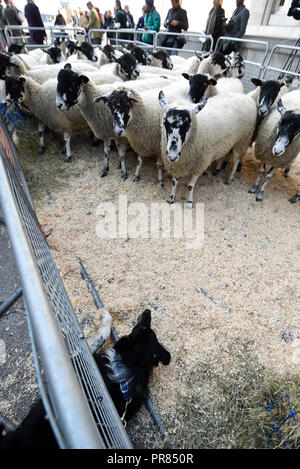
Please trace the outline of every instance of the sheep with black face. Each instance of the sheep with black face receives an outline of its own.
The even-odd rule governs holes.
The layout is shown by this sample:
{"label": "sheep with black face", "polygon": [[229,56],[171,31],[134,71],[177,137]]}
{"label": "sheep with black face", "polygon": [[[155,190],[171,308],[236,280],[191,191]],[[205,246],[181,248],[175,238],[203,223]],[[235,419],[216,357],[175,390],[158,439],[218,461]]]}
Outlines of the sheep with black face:
{"label": "sheep with black face", "polygon": [[81,130],[88,129],[87,123],[79,109],[74,108],[64,114],[60,114],[56,107],[56,89],[57,83],[56,79],[49,80],[42,85],[38,84],[28,76],[22,76],[18,78],[8,77],[5,80],[5,96],[4,101],[8,107],[13,103],[23,106],[29,109],[39,122],[39,129],[40,145],[39,152],[42,154],[45,150],[45,143],[44,134],[45,126],[54,131],[63,134],[65,142],[65,150],[66,154],[65,161],[69,162],[72,156],[70,144],[71,134],[77,130]]}
{"label": "sheep with black face", "polygon": [[172,192],[168,201],[171,205],[175,201],[177,185],[181,177],[191,177],[187,207],[192,209],[194,189],[199,176],[215,161],[219,160],[232,150],[234,162],[239,160],[246,152],[251,141],[251,137],[255,127],[256,119],[256,107],[252,98],[239,93],[223,96],[217,96],[196,105],[182,106],[169,105],[162,91],[159,96],[159,101],[164,113],[162,124],[161,152],[164,169],[172,176],[173,182]]}
{"label": "sheep with black face", "polygon": [[[287,94],[280,99],[277,105],[277,109],[274,109],[264,120],[259,130],[255,145],[255,157],[262,163],[257,180],[249,192],[253,194],[257,193],[256,201],[262,201],[265,190],[276,168],[281,168],[285,170],[286,177],[292,164],[300,152],[300,91],[296,90]],[[264,176],[264,180],[259,190],[260,181]],[[268,164],[271,168],[267,171],[265,171]],[[297,196],[290,201],[295,203]]]}

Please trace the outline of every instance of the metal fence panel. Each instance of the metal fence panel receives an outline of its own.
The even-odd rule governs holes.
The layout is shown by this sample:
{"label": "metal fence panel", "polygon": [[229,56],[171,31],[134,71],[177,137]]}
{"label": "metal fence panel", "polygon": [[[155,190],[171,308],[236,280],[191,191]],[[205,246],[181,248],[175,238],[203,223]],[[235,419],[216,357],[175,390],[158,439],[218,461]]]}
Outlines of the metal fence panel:
{"label": "metal fence panel", "polygon": [[245,74],[242,80],[244,87],[245,93],[252,91],[255,87],[251,82],[251,78],[260,77],[262,73],[265,61],[266,61],[269,51],[269,43],[265,41],[261,41],[245,39],[241,39],[233,38],[223,36],[218,39],[216,46],[214,50],[222,52],[224,44],[225,43],[229,42],[234,44],[236,49],[244,45],[245,46],[250,45],[248,44],[254,45],[262,49],[264,54],[261,62],[246,60],[244,60],[245,66]]}
{"label": "metal fence panel", "polygon": [[[38,221],[31,201],[27,198],[28,191],[16,151],[7,131],[4,121],[0,115],[0,199],[22,284],[29,322],[39,357],[35,356],[35,364],[42,363],[42,372],[37,370],[38,376],[43,374],[50,399],[54,418],[48,415],[56,436],[60,434],[59,443],[61,447],[74,448],[131,448],[131,444],[103,381],[97,366],[83,335],[67,295],[41,228]],[[44,401],[47,410],[48,403]]]}
{"label": "metal fence panel", "polygon": [[[75,38],[80,37],[85,37],[86,33],[84,28],[79,27],[57,26],[34,27],[22,26],[7,25],[5,28],[5,34],[9,44],[18,43],[16,44],[21,44],[25,43],[28,49],[35,48],[43,48],[51,46],[56,38],[65,38],[68,31],[70,33],[71,37]],[[30,43],[29,31],[46,31],[47,36],[46,40],[46,44],[34,44]],[[13,33],[14,31],[18,31],[21,33],[20,36],[14,36],[8,33]],[[24,31],[28,31],[28,34],[24,34]]]}
{"label": "metal fence panel", "polygon": [[[262,74],[262,78],[267,80],[274,79],[280,79],[294,77],[296,78],[293,83],[291,87],[298,88],[300,79],[300,47],[296,46],[292,46],[277,44],[273,48],[265,64],[264,69]],[[287,63],[285,68],[280,68],[272,66],[272,62],[278,50],[290,51],[297,63],[293,67],[293,62]],[[291,69],[294,68],[294,70]]]}

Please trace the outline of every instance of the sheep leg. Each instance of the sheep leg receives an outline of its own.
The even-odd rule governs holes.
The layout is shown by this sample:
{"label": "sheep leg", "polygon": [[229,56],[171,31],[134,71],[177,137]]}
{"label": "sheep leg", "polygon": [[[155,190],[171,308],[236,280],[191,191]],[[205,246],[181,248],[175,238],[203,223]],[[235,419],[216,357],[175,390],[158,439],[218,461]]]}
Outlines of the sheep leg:
{"label": "sheep leg", "polygon": [[294,197],[290,199],[291,204],[292,203],[296,203],[299,199],[300,201],[300,190]]}
{"label": "sheep leg", "polygon": [[218,163],[216,168],[214,172],[213,173],[214,176],[217,176],[223,168],[223,161],[225,160],[220,160]]}
{"label": "sheep leg", "polygon": [[138,156],[138,161],[135,174],[133,180],[133,182],[138,182],[140,179],[140,172],[142,165],[143,161],[141,157],[142,156]]}
{"label": "sheep leg", "polygon": [[265,163],[264,165],[263,163],[260,169],[259,174],[255,183],[249,191],[250,194],[255,194],[257,191],[261,180],[265,173],[266,167]]}
{"label": "sheep leg", "polygon": [[111,146],[111,140],[104,139],[104,165],[103,169],[101,173],[101,177],[106,177],[109,170],[109,161]]}
{"label": "sheep leg", "polygon": [[233,181],[236,173],[237,171],[238,166],[239,166],[240,161],[239,159],[235,161],[233,165],[232,171],[229,177],[225,182],[226,185],[230,185]]}
{"label": "sheep leg", "polygon": [[173,204],[175,200],[176,196],[177,187],[179,180],[178,178],[173,178],[172,181],[172,191],[170,196],[168,200],[166,201],[170,204]]}
{"label": "sheep leg", "polygon": [[239,174],[242,170],[243,165],[243,161],[242,158],[239,162],[237,169],[237,172],[239,172]]}
{"label": "sheep leg", "polygon": [[157,160],[156,167],[157,165],[158,177],[158,185],[161,185],[159,186],[164,187],[163,172],[163,166],[161,162],[162,161]]}
{"label": "sheep leg", "polygon": [[274,173],[275,169],[273,166],[266,175],[264,181],[256,198],[256,201],[261,202],[263,198],[264,192],[270,180]]}
{"label": "sheep leg", "polygon": [[195,186],[199,177],[199,174],[195,174],[197,175],[193,175],[191,180],[189,184],[189,194],[188,198],[187,207],[188,209],[192,209],[193,208],[194,198],[194,192]]}
{"label": "sheep leg", "polygon": [[39,122],[38,127],[38,132],[40,141],[39,154],[43,154],[45,151],[45,125],[41,122]]}
{"label": "sheep leg", "polygon": [[118,149],[121,165],[121,172],[122,180],[125,181],[128,177],[126,165],[126,159],[127,145],[125,144],[118,144]]}
{"label": "sheep leg", "polygon": [[66,152],[66,156],[64,160],[65,162],[69,162],[72,156],[70,143],[71,137],[69,133],[67,132],[65,132],[64,135],[65,146]]}
{"label": "sheep leg", "polygon": [[291,166],[290,166],[286,168],[283,175],[284,175],[285,178],[287,178],[291,168]]}

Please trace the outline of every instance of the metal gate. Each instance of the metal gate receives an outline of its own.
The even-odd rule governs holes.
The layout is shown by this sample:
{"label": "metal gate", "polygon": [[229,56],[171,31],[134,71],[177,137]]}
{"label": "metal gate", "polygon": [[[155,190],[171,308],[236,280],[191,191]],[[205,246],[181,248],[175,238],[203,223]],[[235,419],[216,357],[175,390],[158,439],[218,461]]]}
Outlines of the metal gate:
{"label": "metal gate", "polygon": [[[290,88],[299,88],[300,72],[300,47],[296,46],[292,46],[277,44],[273,48],[267,61],[266,61],[262,75],[262,79],[282,79],[286,78],[295,77],[296,78]],[[283,68],[273,67],[272,62],[278,50],[288,51],[291,53],[290,57]]]}
{"label": "metal gate", "polygon": [[83,335],[56,267],[35,212],[15,148],[2,118],[0,115],[0,199],[21,282],[38,381],[45,408],[58,443],[61,448],[131,448],[130,442],[101,376],[92,354]]}

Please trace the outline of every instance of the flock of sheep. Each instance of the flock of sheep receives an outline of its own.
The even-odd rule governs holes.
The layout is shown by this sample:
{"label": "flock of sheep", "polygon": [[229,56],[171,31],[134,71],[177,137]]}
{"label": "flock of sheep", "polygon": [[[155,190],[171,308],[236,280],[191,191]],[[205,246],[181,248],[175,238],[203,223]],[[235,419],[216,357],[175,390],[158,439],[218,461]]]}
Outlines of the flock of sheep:
{"label": "flock of sheep", "polygon": [[[133,181],[139,181],[144,158],[151,158],[156,161],[158,173],[158,183],[163,186],[163,170],[172,177],[172,190],[168,203],[174,203],[179,179],[185,177],[190,178],[187,206],[192,209],[194,201],[194,188],[199,177],[214,163],[216,172],[220,171],[231,157],[233,162],[232,171],[226,183],[231,184],[247,150],[255,142],[254,152],[261,165],[258,177],[250,191],[257,194],[257,201],[261,201],[267,185],[276,168],[282,168],[286,177],[300,150],[300,90],[289,91],[288,83],[274,80],[262,81],[258,79],[251,80],[256,87],[252,92],[245,94],[241,79],[244,73],[244,63],[238,52],[226,57],[219,53],[198,55],[186,59],[176,56],[169,57],[165,51],[153,53],[136,46],[120,52],[109,45],[97,50],[84,41],[80,46],[70,41],[45,50],[38,49],[28,52],[25,47],[13,45],[7,54],[0,54],[0,78],[4,83],[2,100],[8,105],[16,104],[33,114],[39,122],[40,154],[45,151],[45,127],[63,135],[65,143],[65,161],[70,161],[72,155],[70,139],[73,132],[91,129],[94,135],[94,145],[100,140],[104,140],[104,165],[101,177],[108,175],[111,143],[115,140],[119,154],[122,180],[127,179],[126,152],[130,146],[137,155],[137,166]],[[300,197],[299,191],[290,202],[296,202]]]}

